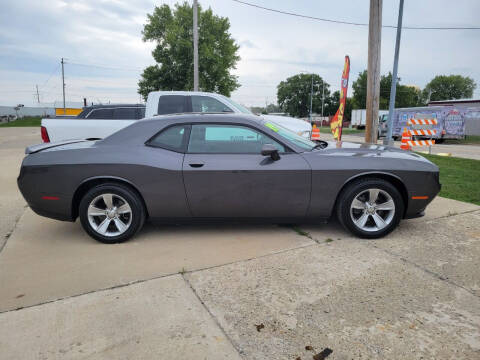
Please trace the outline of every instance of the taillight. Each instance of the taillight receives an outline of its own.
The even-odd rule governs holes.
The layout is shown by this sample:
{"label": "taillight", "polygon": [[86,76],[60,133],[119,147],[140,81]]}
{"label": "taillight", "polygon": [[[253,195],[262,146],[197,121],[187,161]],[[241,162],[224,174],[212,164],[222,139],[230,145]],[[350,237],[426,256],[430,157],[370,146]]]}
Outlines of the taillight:
{"label": "taillight", "polygon": [[50,142],[50,141],[47,130],[44,126],[41,126],[41,137],[44,143],[46,143]]}

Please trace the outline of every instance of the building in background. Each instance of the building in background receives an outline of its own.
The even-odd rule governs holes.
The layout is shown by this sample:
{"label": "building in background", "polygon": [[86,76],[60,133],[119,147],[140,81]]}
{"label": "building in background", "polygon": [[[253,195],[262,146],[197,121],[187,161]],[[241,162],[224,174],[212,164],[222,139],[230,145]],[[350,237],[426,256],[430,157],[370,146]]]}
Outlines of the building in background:
{"label": "building in background", "polygon": [[63,101],[54,101],[55,116],[76,116],[83,110],[84,104],[81,102],[66,102],[65,105],[65,110],[63,106]]}
{"label": "building in background", "polygon": [[458,99],[456,100],[450,100],[430,101],[427,106],[445,106],[466,107],[480,107],[480,99]]}

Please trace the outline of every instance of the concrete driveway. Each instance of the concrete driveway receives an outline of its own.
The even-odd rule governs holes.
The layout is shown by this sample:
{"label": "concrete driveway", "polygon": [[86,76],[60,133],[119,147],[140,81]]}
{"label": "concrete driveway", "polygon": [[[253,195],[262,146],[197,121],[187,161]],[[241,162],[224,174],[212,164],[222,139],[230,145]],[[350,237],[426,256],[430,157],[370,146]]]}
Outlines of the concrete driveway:
{"label": "concrete driveway", "polygon": [[296,229],[271,225],[234,225],[148,226],[131,242],[115,245],[100,244],[86,236],[78,223],[64,223],[38,217],[26,207],[15,185],[23,147],[39,138],[37,133],[28,129],[0,129],[0,162],[5,170],[0,176],[1,235],[5,243],[0,253],[0,354],[2,359],[149,359],[154,358],[203,359],[310,359],[323,351],[331,359],[367,358],[372,359],[421,359],[480,358],[480,207],[438,197],[429,208],[426,217],[402,222],[401,227],[386,238],[372,241],[354,239],[336,224],[300,226]]}

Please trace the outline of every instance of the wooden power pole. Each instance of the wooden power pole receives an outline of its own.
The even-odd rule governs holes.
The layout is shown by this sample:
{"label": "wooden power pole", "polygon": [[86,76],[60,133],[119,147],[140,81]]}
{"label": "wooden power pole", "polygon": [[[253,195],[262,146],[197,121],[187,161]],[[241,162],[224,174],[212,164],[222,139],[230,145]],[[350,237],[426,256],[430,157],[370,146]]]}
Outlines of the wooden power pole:
{"label": "wooden power pole", "polygon": [[198,91],[199,90],[199,86],[198,63],[198,5],[197,0],[193,0],[193,44],[194,52],[193,56],[194,60],[194,91]]}
{"label": "wooden power pole", "polygon": [[377,137],[377,132],[379,105],[380,85],[381,48],[382,13],[382,0],[370,0],[369,26],[368,47],[368,65],[366,111],[366,125],[365,142],[370,143],[376,143]]}

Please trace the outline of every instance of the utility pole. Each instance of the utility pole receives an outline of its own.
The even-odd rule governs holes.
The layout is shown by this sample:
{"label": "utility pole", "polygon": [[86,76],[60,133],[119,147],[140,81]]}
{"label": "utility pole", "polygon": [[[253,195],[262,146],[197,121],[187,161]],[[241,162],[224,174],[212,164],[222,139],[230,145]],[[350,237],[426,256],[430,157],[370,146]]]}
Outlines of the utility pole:
{"label": "utility pole", "polygon": [[40,103],[39,92],[38,87],[38,83],[36,86],[36,93],[37,101],[38,105]]}
{"label": "utility pole", "polygon": [[[324,115],[324,84],[325,84],[323,80],[322,81],[322,119]],[[322,121],[323,123],[323,118]]]}
{"label": "utility pole", "polygon": [[399,51],[401,36],[403,14],[403,10],[404,0],[400,0],[398,20],[397,29],[395,49],[393,71],[391,88],[390,92],[389,109],[387,128],[387,133],[383,143],[386,145],[393,145],[392,135],[393,131],[393,116],[395,105],[396,90],[397,78],[398,67]]}
{"label": "utility pole", "polygon": [[383,0],[370,0],[369,25],[368,50],[368,66],[366,112],[366,125],[365,142],[370,143],[376,143],[379,105],[380,81],[381,40],[382,20],[382,4]]}
{"label": "utility pole", "polygon": [[197,0],[193,0],[193,31],[194,61],[194,91],[198,91],[199,86],[198,63],[198,7]]}
{"label": "utility pole", "polygon": [[310,105],[309,118],[310,124],[312,121],[312,110],[313,94],[313,74],[312,72],[311,79],[311,88],[310,101]]}
{"label": "utility pole", "polygon": [[64,72],[64,59],[62,56],[61,60],[62,72],[62,81],[63,99],[63,105],[64,115],[66,115],[65,95],[65,89]]}

